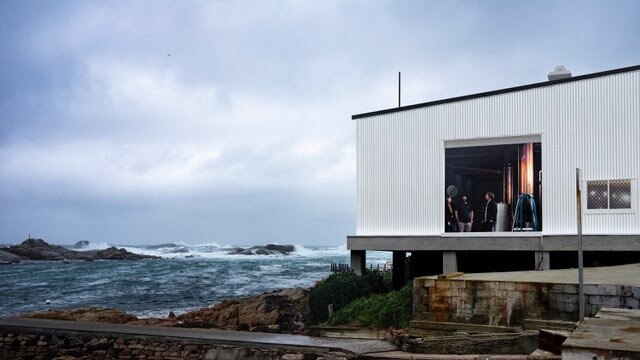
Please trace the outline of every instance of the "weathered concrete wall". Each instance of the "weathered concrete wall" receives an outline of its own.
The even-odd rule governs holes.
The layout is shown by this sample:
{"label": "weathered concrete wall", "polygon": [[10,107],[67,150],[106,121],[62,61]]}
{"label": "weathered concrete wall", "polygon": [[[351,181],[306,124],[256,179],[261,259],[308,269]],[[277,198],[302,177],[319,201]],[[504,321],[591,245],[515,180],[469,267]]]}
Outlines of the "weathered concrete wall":
{"label": "weathered concrete wall", "polygon": [[[435,279],[431,277],[414,278],[414,287],[413,312],[415,320],[424,320],[492,325],[521,325],[524,318],[568,320],[573,321],[578,320],[578,288],[576,284],[494,281],[485,281],[446,279]],[[585,316],[594,316],[601,307],[640,309],[640,287],[634,286],[600,285],[585,285]]]}

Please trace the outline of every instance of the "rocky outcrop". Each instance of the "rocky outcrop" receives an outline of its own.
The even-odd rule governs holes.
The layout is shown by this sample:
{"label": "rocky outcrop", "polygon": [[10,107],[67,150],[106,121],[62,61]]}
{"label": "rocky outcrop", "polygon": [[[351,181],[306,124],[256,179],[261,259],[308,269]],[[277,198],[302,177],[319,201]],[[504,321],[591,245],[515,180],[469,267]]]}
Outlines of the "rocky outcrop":
{"label": "rocky outcrop", "polygon": [[26,260],[58,260],[81,259],[91,258],[88,254],[77,252],[79,251],[73,251],[61,246],[53,245],[47,243],[41,239],[26,239],[23,243],[5,248],[3,250],[18,256]]}
{"label": "rocky outcrop", "polygon": [[118,324],[130,323],[139,320],[136,316],[132,315],[120,310],[104,308],[83,308],[81,309],[59,310],[50,310],[45,312],[29,313],[22,315],[22,317],[31,318],[52,319],[61,320],[88,322],[100,322]]}
{"label": "rocky outcrop", "polygon": [[255,246],[247,248],[236,248],[228,254],[241,255],[289,255],[290,253],[295,251],[295,247],[292,245],[286,245],[269,244],[262,246]]}
{"label": "rocky outcrop", "polygon": [[136,260],[148,258],[159,258],[155,256],[144,255],[132,253],[122,248],[112,247],[107,248],[107,249],[88,252],[86,253],[93,253],[94,259],[111,260]]}
{"label": "rocky outcrop", "polygon": [[308,290],[297,288],[277,291],[249,298],[234,300],[228,300],[212,307],[189,312],[177,317],[179,321],[178,326],[209,328],[218,328],[232,330],[243,330],[267,332],[303,333],[310,314],[308,303]]}
{"label": "rocky outcrop", "polygon": [[73,248],[76,249],[81,249],[85,248],[89,245],[89,241],[85,240],[81,240],[83,241],[78,241],[74,246]]}
{"label": "rocky outcrop", "polygon": [[22,317],[92,322],[101,322],[153,326],[207,328],[217,328],[229,330],[235,330],[303,334],[307,331],[306,325],[310,316],[308,290],[296,288],[266,293],[258,296],[234,300],[228,300],[209,308],[201,309],[186,313],[177,317],[171,313],[165,318],[140,318],[116,309],[96,308],[89,308],[65,310],[51,310],[44,312],[30,313],[20,316]]}
{"label": "rocky outcrop", "polygon": [[21,262],[19,261],[23,259],[21,257],[3,250],[0,250],[0,265],[5,264],[9,264],[16,263]]}
{"label": "rocky outcrop", "polygon": [[2,253],[8,253],[18,257],[18,259],[13,261],[28,260],[134,260],[160,258],[156,256],[139,254],[135,254],[123,249],[112,247],[102,250],[83,251],[71,250],[61,246],[49,244],[41,239],[26,239],[23,243],[5,248],[1,249]]}

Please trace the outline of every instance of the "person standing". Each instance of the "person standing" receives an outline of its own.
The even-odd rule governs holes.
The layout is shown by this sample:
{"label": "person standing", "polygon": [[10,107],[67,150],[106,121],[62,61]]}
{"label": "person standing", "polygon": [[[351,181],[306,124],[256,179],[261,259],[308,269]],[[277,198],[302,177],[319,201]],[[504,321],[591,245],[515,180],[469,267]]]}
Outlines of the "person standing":
{"label": "person standing", "polygon": [[497,214],[497,205],[494,200],[495,195],[491,192],[487,192],[484,197],[485,201],[483,209],[482,226],[482,231],[486,232],[490,232],[494,231]]}
{"label": "person standing", "polygon": [[447,199],[445,205],[445,232],[456,232],[457,230],[458,219],[457,218],[457,209],[456,205],[451,196],[447,196]]}
{"label": "person standing", "polygon": [[472,228],[473,218],[474,220],[474,214],[472,206],[468,199],[467,195],[462,195],[461,200],[462,201],[459,205],[457,209],[457,213],[459,232],[470,232]]}

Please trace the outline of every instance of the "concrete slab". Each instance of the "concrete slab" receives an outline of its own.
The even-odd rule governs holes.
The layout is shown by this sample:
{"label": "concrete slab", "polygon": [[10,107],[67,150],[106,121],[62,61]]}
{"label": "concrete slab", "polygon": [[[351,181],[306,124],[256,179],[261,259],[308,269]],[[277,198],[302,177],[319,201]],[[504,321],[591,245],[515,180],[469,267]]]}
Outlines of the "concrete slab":
{"label": "concrete slab", "polygon": [[640,310],[616,309],[602,308],[594,318],[589,318],[582,322],[562,345],[562,360],[590,359],[640,359]]}
{"label": "concrete slab", "polygon": [[279,348],[315,352],[324,352],[335,351],[358,355],[369,353],[397,350],[396,346],[388,342],[379,340],[341,339],[332,339],[295,335],[252,332],[230,331],[212,329],[178,328],[116,324],[81,322],[55,320],[0,317],[0,329],[25,333],[50,333],[61,334],[70,333],[75,335],[79,333],[100,336],[155,338],[159,340],[183,341],[257,348]]}
{"label": "concrete slab", "polygon": [[481,354],[483,355],[471,354],[418,354],[399,351],[393,351],[389,352],[366,354],[361,358],[366,359],[400,359],[407,360],[405,359],[422,360],[527,360],[529,355],[517,354],[497,355]]}
{"label": "concrete slab", "polygon": [[[549,283],[574,284],[578,283],[578,269],[562,269],[560,270],[528,271],[486,273],[465,274],[450,280],[455,281],[487,281],[510,282]],[[640,264],[631,264],[618,266],[587,268],[584,269],[584,280],[585,284],[593,284],[598,285],[602,284],[626,286],[640,286]],[[437,279],[437,276],[430,276],[429,279]]]}
{"label": "concrete slab", "polygon": [[[491,232],[487,233],[477,232],[470,233],[446,233],[435,235],[354,235],[347,237],[347,250],[373,251],[465,251],[469,250],[502,251],[577,251],[577,235],[549,235],[538,232]],[[633,234],[629,235],[583,235],[583,251],[640,251],[640,234]]]}

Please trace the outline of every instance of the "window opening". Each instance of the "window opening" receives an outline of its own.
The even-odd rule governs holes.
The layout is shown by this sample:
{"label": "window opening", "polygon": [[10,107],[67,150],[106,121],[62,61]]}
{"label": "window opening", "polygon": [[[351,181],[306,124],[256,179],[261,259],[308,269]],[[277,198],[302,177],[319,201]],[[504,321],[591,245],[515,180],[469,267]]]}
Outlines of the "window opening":
{"label": "window opening", "polygon": [[587,192],[586,196],[587,204],[587,210],[629,210],[633,209],[632,204],[632,179],[612,179],[610,180],[590,180],[586,181],[587,187]]}

